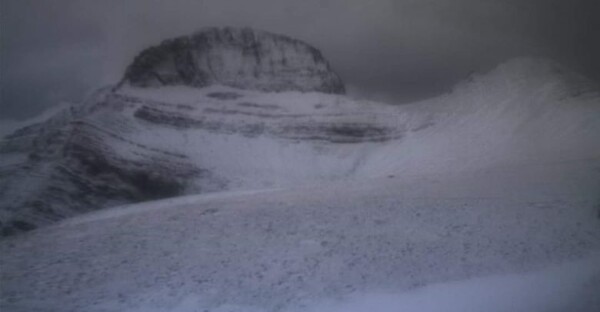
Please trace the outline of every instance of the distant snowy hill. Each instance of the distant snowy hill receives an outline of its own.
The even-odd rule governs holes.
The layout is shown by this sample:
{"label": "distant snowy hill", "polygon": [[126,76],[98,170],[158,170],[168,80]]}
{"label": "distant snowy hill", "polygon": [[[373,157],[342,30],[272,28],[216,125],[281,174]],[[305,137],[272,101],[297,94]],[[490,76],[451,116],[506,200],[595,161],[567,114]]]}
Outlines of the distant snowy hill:
{"label": "distant snowy hill", "polygon": [[449,94],[430,100],[402,107],[403,113],[411,115],[428,115],[430,119],[428,126],[406,137],[398,144],[388,144],[375,154],[364,168],[366,173],[378,175],[393,171],[418,173],[448,171],[459,171],[464,169],[483,168],[500,163],[524,164],[585,159],[600,157],[600,94],[598,84],[566,69],[553,61],[527,58],[518,58],[500,65],[489,73],[478,75],[460,84]]}

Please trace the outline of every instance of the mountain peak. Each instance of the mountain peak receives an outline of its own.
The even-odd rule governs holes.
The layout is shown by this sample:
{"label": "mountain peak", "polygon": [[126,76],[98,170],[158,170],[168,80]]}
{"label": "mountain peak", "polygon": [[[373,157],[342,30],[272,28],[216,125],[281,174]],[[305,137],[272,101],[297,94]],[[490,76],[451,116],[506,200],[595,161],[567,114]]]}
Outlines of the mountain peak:
{"label": "mountain peak", "polygon": [[345,93],[345,87],[341,79],[332,69],[319,50],[301,41],[285,36],[247,28],[237,28],[227,27],[223,28],[209,27],[190,35],[166,40],[159,45],[148,48],[142,51],[127,69],[122,82],[135,87],[153,87],[171,85],[183,85],[201,88],[211,85],[223,85],[241,89],[248,89],[272,92],[287,91],[320,92],[341,94]]}

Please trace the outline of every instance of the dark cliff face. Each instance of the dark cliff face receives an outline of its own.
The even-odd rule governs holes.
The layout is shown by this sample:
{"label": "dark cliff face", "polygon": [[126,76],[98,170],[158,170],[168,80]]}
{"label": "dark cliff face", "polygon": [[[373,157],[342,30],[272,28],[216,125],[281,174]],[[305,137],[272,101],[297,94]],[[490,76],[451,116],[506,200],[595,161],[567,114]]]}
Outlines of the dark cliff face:
{"label": "dark cliff face", "polygon": [[237,88],[272,92],[285,91],[312,91],[339,94],[346,92],[342,81],[317,49],[303,42],[285,36],[244,28],[207,28],[193,35],[167,40],[159,45],[147,49],[140,53],[126,71],[123,82],[138,87],[148,87],[170,85],[182,85],[196,87],[202,87],[218,84]]}

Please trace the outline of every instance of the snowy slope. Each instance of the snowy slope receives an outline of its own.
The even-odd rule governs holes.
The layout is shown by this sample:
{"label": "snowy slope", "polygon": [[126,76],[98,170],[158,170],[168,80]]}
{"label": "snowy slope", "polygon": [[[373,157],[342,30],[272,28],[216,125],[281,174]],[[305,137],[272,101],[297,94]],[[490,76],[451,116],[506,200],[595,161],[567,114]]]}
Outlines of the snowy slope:
{"label": "snowy slope", "polygon": [[550,311],[600,311],[600,134],[600,89],[597,84],[550,61],[524,58],[512,60],[485,74],[473,76],[446,95],[401,107],[343,97],[344,84],[318,50],[296,39],[250,29],[208,27],[195,34],[167,40],[138,54],[118,84],[100,89],[79,104],[62,106],[0,139],[0,236],[0,259],[0,311]]}
{"label": "snowy slope", "polygon": [[0,169],[0,218],[4,232],[8,234],[37,227],[84,212],[123,203],[222,190],[255,189],[342,178],[353,174],[370,146],[394,139],[402,134],[403,129],[397,129],[395,122],[400,117],[384,113],[393,109],[381,105],[356,102],[341,96],[298,92],[266,93],[219,87],[197,89],[186,87],[169,87],[149,89],[123,87],[117,90],[101,90],[82,105],[66,109],[48,120],[17,131],[0,143],[3,165]]}
{"label": "snowy slope", "polygon": [[449,171],[459,171],[472,168],[483,168],[495,164],[516,164],[596,158],[600,156],[600,96],[598,85],[570,71],[551,61],[527,58],[519,58],[502,64],[488,74],[475,76],[459,85],[451,93],[432,100],[414,104],[406,107],[410,114],[431,114],[430,126],[410,134],[399,144],[388,144],[376,153],[364,167],[364,174],[379,175],[389,172],[415,173]]}
{"label": "snowy slope", "polygon": [[105,210],[68,220],[57,225],[1,240],[2,311],[396,311],[400,306],[412,311],[596,311],[600,306],[596,291],[600,285],[600,226],[597,191],[600,187],[600,160],[530,166],[497,167],[459,173],[370,179],[322,184],[296,189],[195,196]]}

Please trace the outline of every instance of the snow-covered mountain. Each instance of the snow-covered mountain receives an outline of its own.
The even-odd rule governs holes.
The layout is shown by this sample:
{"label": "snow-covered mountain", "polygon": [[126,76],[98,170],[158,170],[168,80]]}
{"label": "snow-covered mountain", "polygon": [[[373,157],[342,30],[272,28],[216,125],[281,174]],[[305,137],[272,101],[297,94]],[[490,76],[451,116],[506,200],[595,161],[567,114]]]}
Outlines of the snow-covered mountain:
{"label": "snow-covered mountain", "polygon": [[183,195],[229,190],[273,188],[340,179],[462,170],[506,163],[562,161],[598,157],[600,153],[600,115],[599,96],[594,84],[550,61],[527,59],[517,59],[502,65],[488,74],[478,76],[458,86],[452,93],[424,102],[400,106],[353,100],[342,95],[295,91],[267,92],[216,85],[205,87],[182,85],[136,87],[128,83],[112,88],[102,89],[82,103],[68,107],[44,121],[16,131],[1,142],[0,151],[3,160],[0,175],[0,220],[3,233],[8,234],[31,229],[82,213],[115,205]]}
{"label": "snow-covered mountain", "polygon": [[484,168],[492,164],[568,160],[600,156],[597,135],[600,131],[598,90],[594,84],[550,61],[529,59],[513,60],[484,75],[477,76],[457,86],[452,93],[413,105],[394,106],[351,99],[342,95],[344,85],[316,49],[294,39],[249,29],[209,28],[190,36],[166,41],[141,53],[127,70],[119,86],[102,88],[82,103],[66,107],[42,121],[16,131],[0,142],[0,227],[5,235],[34,228],[85,212],[115,205],[183,195],[228,190],[275,188],[327,180]]}
{"label": "snow-covered mountain", "polygon": [[[343,84],[315,49],[295,40],[251,30],[208,29],[192,36],[172,40],[140,53],[119,85],[100,89],[83,102],[66,107],[5,137],[0,143],[0,226],[4,235],[42,227],[30,233],[0,239],[0,310],[13,311],[395,311],[556,311],[598,311],[600,220],[600,94],[596,84],[548,60],[515,59],[457,85],[452,92],[427,101],[399,106],[356,100],[343,95]],[[424,286],[491,275],[514,274],[511,278],[499,277],[420,288]],[[565,267],[544,269],[565,262]]]}

